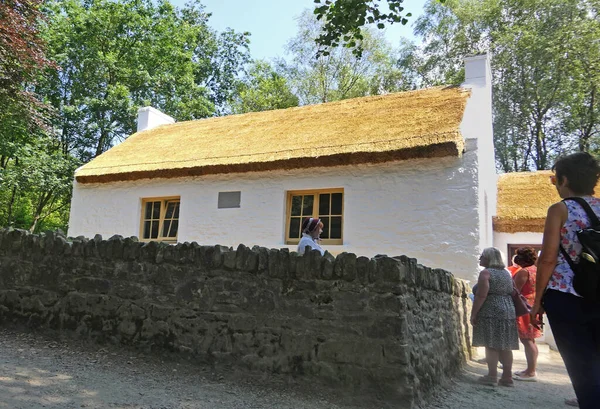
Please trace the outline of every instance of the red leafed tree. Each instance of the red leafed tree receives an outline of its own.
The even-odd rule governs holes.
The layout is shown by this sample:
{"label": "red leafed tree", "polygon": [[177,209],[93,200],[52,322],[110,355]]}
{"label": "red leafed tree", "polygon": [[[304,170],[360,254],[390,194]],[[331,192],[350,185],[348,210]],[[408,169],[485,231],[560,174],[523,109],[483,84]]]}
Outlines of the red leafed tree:
{"label": "red leafed tree", "polygon": [[32,83],[40,69],[47,67],[54,66],[45,56],[44,41],[40,38],[38,28],[43,19],[43,15],[39,8],[44,0],[0,0],[0,103],[4,107],[0,109],[23,109],[22,113],[36,124],[40,125],[42,106],[32,93],[27,91],[27,85]]}

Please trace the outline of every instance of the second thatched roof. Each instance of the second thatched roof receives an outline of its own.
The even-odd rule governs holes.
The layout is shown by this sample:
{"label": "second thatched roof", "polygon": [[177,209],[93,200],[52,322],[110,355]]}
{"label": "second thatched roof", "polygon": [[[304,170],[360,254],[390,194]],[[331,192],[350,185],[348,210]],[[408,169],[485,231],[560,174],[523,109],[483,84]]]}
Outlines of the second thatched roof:
{"label": "second thatched roof", "polygon": [[134,134],[122,143],[99,156],[78,170],[75,175],[78,182],[86,183],[153,178],[192,176],[219,173],[226,173],[377,162],[418,157],[458,156],[462,153],[464,142],[459,130],[470,91],[459,87],[437,87],[423,90],[352,99],[316,105],[183,122],[159,127]]}
{"label": "second thatched roof", "polygon": [[[494,231],[499,232],[513,233],[518,232],[543,232],[547,211],[550,205],[561,200],[555,187],[550,181],[551,171],[539,171],[535,172],[518,172],[499,175],[498,183],[497,214],[493,221]],[[596,187],[596,192],[600,191],[600,183]]]}

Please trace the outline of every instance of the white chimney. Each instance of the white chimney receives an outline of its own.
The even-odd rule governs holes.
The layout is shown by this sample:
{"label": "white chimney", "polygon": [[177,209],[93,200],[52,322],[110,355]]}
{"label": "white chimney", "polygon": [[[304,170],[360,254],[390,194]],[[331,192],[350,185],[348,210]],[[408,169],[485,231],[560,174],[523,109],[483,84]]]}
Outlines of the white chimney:
{"label": "white chimney", "polygon": [[492,240],[494,236],[492,218],[496,213],[497,189],[497,179],[495,165],[495,158],[493,134],[492,97],[492,77],[490,65],[490,54],[481,54],[464,58],[465,70],[465,81],[461,86],[470,90],[471,94],[467,102],[460,129],[465,141],[465,151],[463,155],[464,160],[477,166],[478,218],[479,251],[494,244]]}
{"label": "white chimney", "polygon": [[491,85],[491,78],[490,59],[487,53],[473,56],[464,57],[465,71],[465,84],[474,85]]}
{"label": "white chimney", "polygon": [[490,64],[490,58],[488,54],[481,54],[464,58],[465,69],[465,80],[461,87],[471,89],[471,95],[468,101],[461,126],[461,132],[466,140],[475,139],[491,144],[493,143],[492,130],[492,80]]}
{"label": "white chimney", "polygon": [[152,129],[161,125],[172,124],[175,122],[175,119],[152,107],[145,107],[138,109],[137,126],[137,132]]}

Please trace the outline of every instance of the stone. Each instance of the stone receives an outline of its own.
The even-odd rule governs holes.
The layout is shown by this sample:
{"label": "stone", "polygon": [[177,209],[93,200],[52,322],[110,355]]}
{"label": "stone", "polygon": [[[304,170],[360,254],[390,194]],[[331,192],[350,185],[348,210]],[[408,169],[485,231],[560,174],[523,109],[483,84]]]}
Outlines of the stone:
{"label": "stone", "polygon": [[156,242],[140,243],[137,239],[114,236],[107,240],[98,235],[92,241],[82,237],[67,240],[55,231],[37,235],[12,229],[0,229],[0,321],[54,329],[100,342],[125,343],[141,349],[162,350],[193,355],[211,364],[230,363],[245,365],[255,370],[313,377],[347,387],[373,389],[396,394],[397,401],[416,402],[434,386],[458,371],[469,354],[468,317],[470,309],[469,286],[446,271],[419,265],[416,260],[405,256],[391,257],[379,255],[371,259],[344,252],[335,257],[328,252],[310,251],[301,256],[286,249],[270,249],[240,245],[235,249],[223,246],[201,246],[196,243],[169,244]]}
{"label": "stone", "polygon": [[268,257],[269,251],[267,248],[256,246],[252,247],[253,252],[258,254],[258,264],[257,268],[259,273],[263,272],[268,269],[269,266],[268,261]]}
{"label": "stone", "polygon": [[369,281],[369,268],[370,258],[363,256],[359,256],[361,257],[357,257],[356,264],[356,271],[358,280],[361,284],[366,285]]}
{"label": "stone", "polygon": [[137,328],[134,322],[126,320],[122,320],[118,327],[118,331],[122,334],[128,337],[131,337],[136,334],[137,330]]}
{"label": "stone", "polygon": [[229,252],[229,248],[224,246],[219,245],[215,245],[217,246],[214,246],[214,250],[212,256],[212,266],[216,268],[222,266],[224,258],[225,253]]}
{"label": "stone", "polygon": [[335,265],[335,260],[334,256],[327,252],[324,257],[323,265],[322,278],[326,280],[329,280],[333,278]]}
{"label": "stone", "polygon": [[351,253],[343,252],[338,255],[336,259],[334,270],[334,276],[337,278],[342,278],[347,281],[353,281],[356,279],[357,273],[356,261],[357,259],[356,255]]}
{"label": "stone", "polygon": [[232,270],[236,268],[236,262],[237,252],[235,251],[228,251],[224,253],[223,258],[223,266],[228,269]]}
{"label": "stone", "polygon": [[92,277],[83,277],[75,280],[74,285],[77,290],[81,292],[97,294],[107,294],[110,290],[112,285],[110,281],[105,279],[101,279]]}

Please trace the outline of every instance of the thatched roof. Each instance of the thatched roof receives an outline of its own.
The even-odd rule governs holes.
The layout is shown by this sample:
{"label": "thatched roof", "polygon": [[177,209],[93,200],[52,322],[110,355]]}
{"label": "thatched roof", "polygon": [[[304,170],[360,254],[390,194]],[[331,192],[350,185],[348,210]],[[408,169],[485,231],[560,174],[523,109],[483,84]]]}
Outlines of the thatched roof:
{"label": "thatched roof", "polygon": [[552,171],[538,171],[536,172],[521,172],[509,173],[500,175],[498,181],[497,214],[493,221],[494,231],[513,233],[518,232],[543,232],[546,215],[549,206],[561,200],[555,188],[549,180]]}
{"label": "thatched roof", "polygon": [[459,156],[463,149],[463,138],[458,131],[470,91],[459,87],[436,87],[423,90],[352,99],[316,105],[183,122],[162,126],[134,134],[122,143],[94,159],[76,172],[77,182],[105,182],[157,177],[173,177],[292,168],[329,166],[386,161],[418,157]]}

